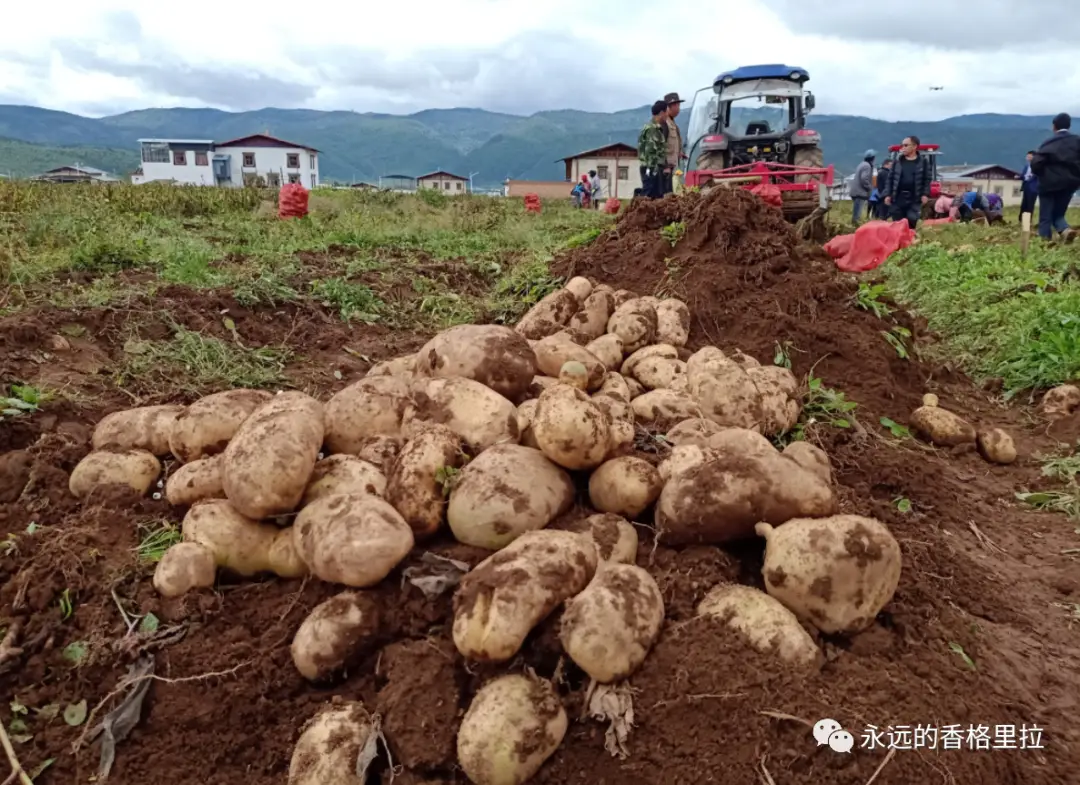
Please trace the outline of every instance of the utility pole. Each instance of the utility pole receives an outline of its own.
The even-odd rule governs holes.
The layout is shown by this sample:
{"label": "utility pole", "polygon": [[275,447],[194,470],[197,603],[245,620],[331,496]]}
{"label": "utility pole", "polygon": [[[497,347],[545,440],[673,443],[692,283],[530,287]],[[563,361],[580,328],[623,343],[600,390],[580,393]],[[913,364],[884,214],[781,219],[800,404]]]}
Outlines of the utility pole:
{"label": "utility pole", "polygon": [[472,193],[474,192],[473,183],[473,177],[481,172],[473,172],[469,174],[469,192]]}

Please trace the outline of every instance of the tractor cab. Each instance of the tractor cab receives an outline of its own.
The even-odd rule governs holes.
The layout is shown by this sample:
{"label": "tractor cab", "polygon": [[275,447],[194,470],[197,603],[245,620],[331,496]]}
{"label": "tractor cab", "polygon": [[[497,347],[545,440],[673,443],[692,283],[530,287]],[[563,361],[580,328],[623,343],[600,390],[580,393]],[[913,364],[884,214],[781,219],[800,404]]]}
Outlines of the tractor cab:
{"label": "tractor cab", "polygon": [[[931,198],[935,199],[941,195],[942,191],[942,187],[939,176],[938,167],[938,158],[940,155],[940,145],[936,144],[919,144],[918,151],[929,160],[931,168]],[[902,147],[899,145],[893,145],[889,147],[890,159],[893,163],[894,170]]]}

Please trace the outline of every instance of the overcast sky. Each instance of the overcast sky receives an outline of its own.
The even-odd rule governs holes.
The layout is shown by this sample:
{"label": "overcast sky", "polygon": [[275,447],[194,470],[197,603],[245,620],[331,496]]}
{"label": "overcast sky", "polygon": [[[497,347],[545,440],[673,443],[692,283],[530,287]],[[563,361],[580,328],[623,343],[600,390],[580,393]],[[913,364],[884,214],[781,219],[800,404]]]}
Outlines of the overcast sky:
{"label": "overcast sky", "polygon": [[522,114],[559,107],[609,111],[640,106],[673,89],[688,97],[723,70],[740,65],[778,60],[809,69],[818,112],[862,115],[892,120],[927,120],[974,112],[1045,114],[1080,109],[1080,61],[1076,56],[1080,16],[1059,0],[904,0],[896,4],[865,0],[371,0],[240,1],[195,0],[173,3],[137,3],[132,0],[5,0],[3,14],[5,39],[0,51],[0,103],[23,103],[95,116],[146,107],[207,106],[238,111],[268,106],[406,113],[422,109],[466,106]]}

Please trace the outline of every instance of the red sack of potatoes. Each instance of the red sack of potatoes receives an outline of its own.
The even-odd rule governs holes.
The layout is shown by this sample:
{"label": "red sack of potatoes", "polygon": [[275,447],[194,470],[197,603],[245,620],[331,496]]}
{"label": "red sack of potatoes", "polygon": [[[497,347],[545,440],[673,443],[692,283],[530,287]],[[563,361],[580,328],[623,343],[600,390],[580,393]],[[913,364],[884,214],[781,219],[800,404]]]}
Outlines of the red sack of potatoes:
{"label": "red sack of potatoes", "polygon": [[603,213],[614,215],[620,210],[621,204],[620,200],[616,198],[608,198],[605,203],[603,209]]}
{"label": "red sack of potatoes", "polygon": [[770,183],[762,183],[750,189],[750,192],[762,199],[765,203],[775,207],[782,208],[783,204],[782,193],[778,186]]}
{"label": "red sack of potatoes", "polygon": [[279,218],[302,218],[308,214],[309,193],[300,183],[288,183],[281,187],[279,194]]}
{"label": "red sack of potatoes", "polygon": [[525,209],[529,212],[541,214],[541,202],[539,196],[534,193],[529,193],[525,195],[524,200]]}

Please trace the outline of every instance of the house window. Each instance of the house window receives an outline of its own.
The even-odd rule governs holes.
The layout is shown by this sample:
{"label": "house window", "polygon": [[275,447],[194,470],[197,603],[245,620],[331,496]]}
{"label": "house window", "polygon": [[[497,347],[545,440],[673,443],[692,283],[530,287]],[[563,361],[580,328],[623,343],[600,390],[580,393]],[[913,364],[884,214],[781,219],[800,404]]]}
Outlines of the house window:
{"label": "house window", "polygon": [[994,186],[993,189],[994,193],[998,194],[999,195],[1003,195],[1004,193],[1004,186]]}
{"label": "house window", "polygon": [[316,186],[316,176],[313,172],[310,176],[310,186],[313,190]]}
{"label": "house window", "polygon": [[309,154],[309,168],[314,169],[316,168],[316,156],[313,154]]}
{"label": "house window", "polygon": [[1013,186],[1012,190],[1012,194],[1013,198],[1017,198],[1021,197],[1022,193],[1021,186]]}
{"label": "house window", "polygon": [[208,166],[208,154],[205,152],[195,152],[195,166]]}
{"label": "house window", "polygon": [[608,166],[604,165],[597,166],[597,178],[601,180],[607,180],[609,176]]}
{"label": "house window", "polygon": [[280,187],[281,181],[279,173],[267,173],[267,180],[268,186],[273,187]]}
{"label": "house window", "polygon": [[293,184],[301,182],[301,175],[297,173],[290,173],[288,176],[288,182]]}
{"label": "house window", "polygon": [[186,166],[186,151],[173,151],[173,166]]}
{"label": "house window", "polygon": [[287,168],[300,168],[300,154],[287,154]]}
{"label": "house window", "polygon": [[617,176],[618,180],[629,180],[629,168],[626,166],[619,166],[617,169]]}
{"label": "house window", "polygon": [[256,166],[255,157],[255,153],[251,152],[244,152],[243,155],[243,167],[252,168]]}
{"label": "house window", "polygon": [[445,190],[449,190],[450,188],[450,183],[448,182],[444,182],[444,188]]}
{"label": "house window", "polygon": [[460,181],[456,183],[456,190],[461,191],[462,189],[462,184]]}
{"label": "house window", "polygon": [[168,163],[170,159],[168,145],[159,143],[144,143],[142,146],[142,161],[145,163]]}

